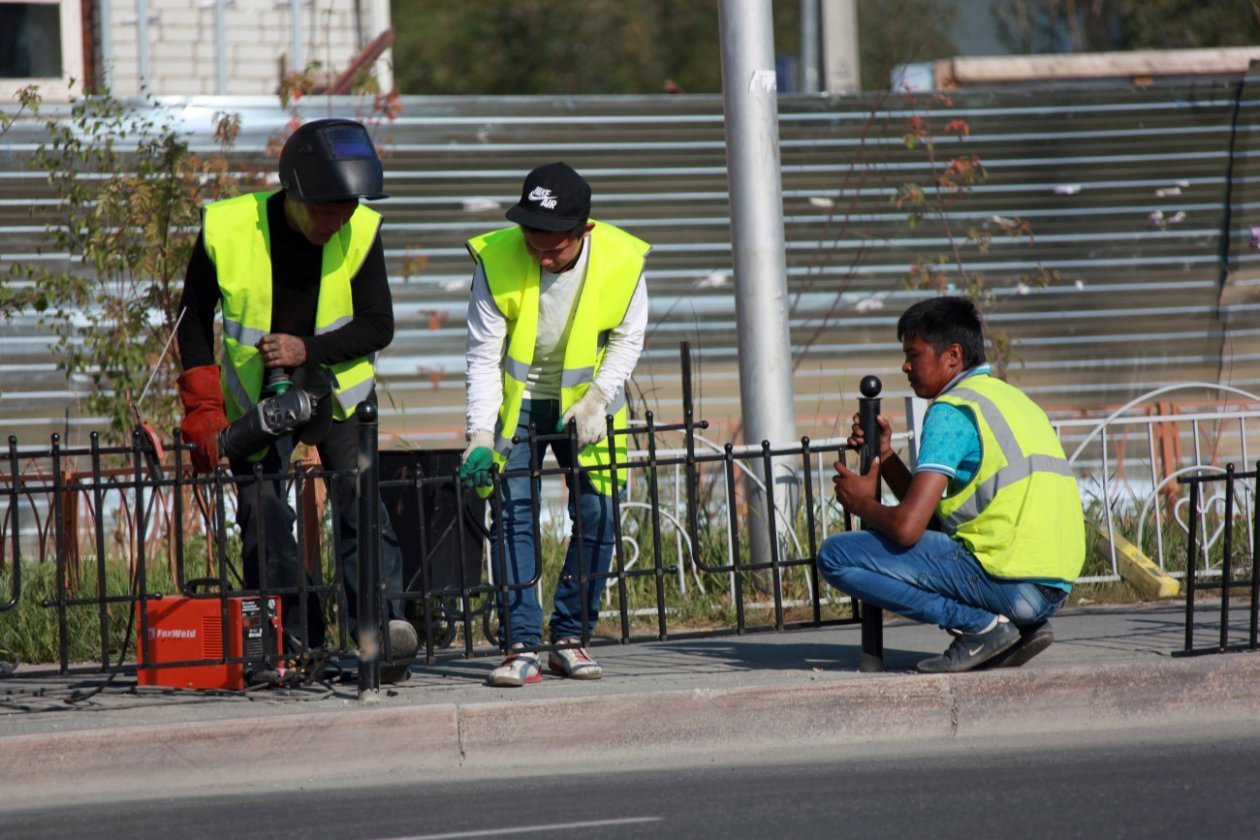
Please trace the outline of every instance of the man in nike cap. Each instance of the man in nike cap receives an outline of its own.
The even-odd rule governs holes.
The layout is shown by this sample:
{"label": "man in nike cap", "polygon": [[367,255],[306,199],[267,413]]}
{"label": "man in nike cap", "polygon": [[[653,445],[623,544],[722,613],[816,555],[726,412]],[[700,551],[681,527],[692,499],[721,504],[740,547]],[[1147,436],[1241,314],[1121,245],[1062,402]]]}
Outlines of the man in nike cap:
{"label": "man in nike cap", "polygon": [[[614,543],[612,495],[621,489],[607,466],[613,449],[619,462],[626,462],[625,436],[605,440],[610,420],[614,429],[626,427],[625,383],[633,371],[643,346],[649,306],[643,272],[649,245],[617,227],[590,218],[591,189],[587,181],[565,162],[538,166],[525,178],[519,202],[505,213],[514,226],[475,237],[466,244],[475,264],[468,315],[466,439],[460,478],[485,498],[495,491],[495,467],[508,475],[496,484],[502,503],[491,544],[496,577],[512,588],[499,604],[499,641],[507,656],[486,681],[493,687],[516,687],[539,681],[542,614],[533,584],[542,566],[533,535],[534,486],[527,470],[541,462],[549,445],[560,465],[595,468],[568,478],[568,513],[575,526],[556,589],[549,629],[549,669],[569,679],[598,679],[603,670],[585,648],[599,616],[599,600],[609,571]],[[528,439],[532,424],[542,436],[567,431],[569,438],[531,445],[511,441]]]}

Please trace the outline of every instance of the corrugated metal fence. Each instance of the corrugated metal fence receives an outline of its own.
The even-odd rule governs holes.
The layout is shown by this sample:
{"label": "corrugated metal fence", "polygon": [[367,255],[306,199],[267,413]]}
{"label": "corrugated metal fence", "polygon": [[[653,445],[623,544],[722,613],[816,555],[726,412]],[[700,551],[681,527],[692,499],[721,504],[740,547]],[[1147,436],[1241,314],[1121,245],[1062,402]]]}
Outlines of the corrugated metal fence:
{"label": "corrugated metal fence", "polygon": [[[800,433],[823,437],[843,427],[835,419],[853,412],[861,375],[881,375],[888,406],[906,393],[893,328],[899,311],[923,293],[906,289],[904,279],[915,258],[957,255],[994,292],[990,321],[1015,343],[1009,376],[1060,417],[1097,412],[1169,383],[1204,380],[1255,389],[1258,309],[1251,224],[1260,222],[1253,196],[1256,106],[1236,84],[1216,81],[1191,86],[953,94],[951,99],[784,97],[779,102],[792,335],[799,359],[795,383]],[[584,172],[595,189],[595,216],[627,228],[655,244],[649,266],[653,326],[636,382],[663,419],[679,413],[677,343],[689,339],[698,356],[698,415],[731,432],[738,413],[737,351],[721,97],[662,97],[404,98],[401,118],[378,129],[392,199],[380,203],[399,331],[381,361],[384,430],[426,446],[455,445],[462,437],[464,314],[470,265],[462,244],[471,235],[500,225],[526,171],[539,163],[562,158]],[[5,325],[0,349],[0,430],[36,439],[72,424],[78,436],[94,423],[79,417],[73,388],[48,362],[46,337],[26,318]],[[17,261],[65,261],[49,250],[25,210],[52,196],[40,177],[24,168],[39,127],[19,122],[0,142],[0,270]],[[238,111],[244,121],[238,152],[243,162],[266,163],[263,146],[293,116],[270,100],[198,99],[166,102],[207,150],[214,111]],[[988,178],[912,227],[892,200],[907,181],[928,187],[953,157],[980,159]],[[301,118],[355,114],[362,102],[306,100]],[[914,127],[937,138],[932,153],[903,139]],[[1041,290],[1021,278],[1039,270],[1058,273],[1057,282]],[[1028,220],[1033,236],[1009,237],[1002,232],[1016,219]],[[969,230],[993,238],[986,248],[968,240]]]}

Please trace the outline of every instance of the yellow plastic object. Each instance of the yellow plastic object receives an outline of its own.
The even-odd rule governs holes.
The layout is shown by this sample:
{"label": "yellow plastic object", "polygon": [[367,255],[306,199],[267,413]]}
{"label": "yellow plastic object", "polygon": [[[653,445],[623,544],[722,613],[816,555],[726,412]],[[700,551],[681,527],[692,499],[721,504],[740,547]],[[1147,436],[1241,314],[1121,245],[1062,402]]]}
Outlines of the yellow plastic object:
{"label": "yellow plastic object", "polygon": [[1179,582],[1166,574],[1135,545],[1117,533],[1109,537],[1106,528],[1100,528],[1099,550],[1110,553],[1110,543],[1114,542],[1118,570],[1121,577],[1147,596],[1158,598],[1174,598],[1180,593]]}

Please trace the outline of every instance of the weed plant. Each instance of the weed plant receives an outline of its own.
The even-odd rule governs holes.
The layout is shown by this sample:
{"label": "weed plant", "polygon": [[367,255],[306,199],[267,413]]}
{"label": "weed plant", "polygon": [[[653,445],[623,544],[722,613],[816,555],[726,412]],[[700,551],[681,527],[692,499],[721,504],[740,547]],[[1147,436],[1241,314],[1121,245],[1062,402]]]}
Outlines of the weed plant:
{"label": "weed plant", "polygon": [[[1177,577],[1184,577],[1190,540],[1184,525],[1166,509],[1157,521],[1153,514],[1148,514],[1143,522],[1135,512],[1113,512],[1111,520],[1114,531],[1136,545],[1143,554],[1166,572]],[[1219,579],[1226,552],[1224,511],[1210,509],[1201,517],[1196,549],[1198,575],[1207,579]],[[1097,503],[1086,509],[1087,555],[1082,577],[1112,575],[1111,558],[1104,539],[1107,528],[1106,514]],[[1249,577],[1252,553],[1255,545],[1253,530],[1249,525],[1250,509],[1236,510],[1229,544],[1232,574],[1236,580]]]}
{"label": "weed plant", "polygon": [[[94,564],[90,573],[81,575],[76,584],[65,588],[66,601],[90,600],[87,604],[69,604],[65,607],[67,656],[70,663],[103,662],[107,652],[109,662],[115,664],[123,657],[134,660],[135,642],[134,612],[130,602],[120,601],[101,604],[96,601],[99,591],[97,571]],[[20,599],[14,609],[0,614],[0,641],[15,652],[21,661],[31,663],[57,662],[60,658],[57,566],[54,562],[22,564]],[[138,592],[138,579],[125,560],[107,560],[104,564],[104,592],[107,597],[125,596]],[[164,563],[146,567],[146,590],[152,593],[176,591]],[[0,593],[10,596],[13,592],[12,568],[6,568],[0,575]],[[102,612],[106,626],[107,649],[101,650]]]}

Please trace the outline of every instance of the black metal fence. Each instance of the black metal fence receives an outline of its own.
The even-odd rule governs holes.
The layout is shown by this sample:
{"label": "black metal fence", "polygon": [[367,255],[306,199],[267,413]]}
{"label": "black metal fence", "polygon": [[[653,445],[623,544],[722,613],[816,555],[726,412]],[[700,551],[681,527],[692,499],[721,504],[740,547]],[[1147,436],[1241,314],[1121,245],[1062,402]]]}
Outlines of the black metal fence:
{"label": "black metal fence", "polygon": [[[1252,472],[1236,473],[1234,464],[1228,464],[1224,474],[1197,475],[1181,479],[1189,488],[1188,542],[1186,560],[1185,642],[1182,655],[1193,655],[1257,649],[1260,614],[1260,505],[1255,505],[1256,493],[1260,488],[1260,464]],[[1212,506],[1204,503],[1205,488],[1220,489],[1223,508],[1217,524],[1223,544],[1219,573],[1208,574],[1198,569],[1200,553],[1205,550],[1209,541],[1204,522]],[[1214,644],[1195,647],[1196,596],[1206,590],[1220,592],[1217,620],[1217,637]],[[1251,493],[1253,519],[1248,557],[1236,558],[1235,533],[1235,512],[1240,509],[1238,483],[1252,481],[1251,488],[1243,488]],[[1231,632],[1231,600],[1236,593],[1246,591],[1248,599],[1249,618],[1244,639],[1237,639],[1237,631]]]}
{"label": "black metal fence", "polygon": [[[310,654],[357,657],[360,692],[379,687],[381,668],[449,658],[498,655],[493,628],[498,598],[510,606],[510,591],[537,584],[544,575],[541,544],[530,580],[511,584],[503,570],[483,564],[485,541],[504,537],[486,522],[484,503],[458,480],[459,452],[378,452],[375,407],[365,403],[358,412],[360,470],[342,474],[299,462],[287,473],[235,476],[220,467],[212,474],[193,474],[176,430],[166,462],[159,462],[148,439],[137,430],[129,446],[104,447],[95,433],[87,447],[66,447],[55,434],[48,447],[24,448],[11,436],[3,462],[0,585],[0,617],[22,606],[53,617],[48,629],[58,672],[135,670],[143,681],[164,669],[229,668],[238,676],[252,668],[282,673]],[[527,474],[535,481],[601,469],[633,482],[644,500],[637,503],[636,538],[648,547],[641,557],[628,558],[622,495],[613,494],[615,547],[611,569],[605,576],[579,571],[579,588],[606,587],[617,630],[585,643],[598,644],[863,622],[864,667],[878,667],[882,649],[878,610],[849,603],[820,580],[815,557],[830,517],[837,531],[851,528],[848,514],[831,501],[818,465],[825,458],[844,458],[849,446],[837,440],[819,448],[807,438],[791,448],[723,446],[717,453],[697,443],[707,424],[693,416],[689,347],[682,346],[683,419],[664,424],[650,411],[627,429],[609,429],[610,464],[601,467],[532,465],[526,472],[494,474],[490,522],[500,521],[499,484],[514,475]],[[295,536],[306,574],[291,586],[276,586],[260,559],[258,588],[245,588],[238,537],[229,523],[234,497],[263,491],[270,482],[283,482],[295,514]],[[336,517],[320,511],[337,509],[338,478],[352,477],[358,497],[359,561],[357,565],[359,633],[352,639],[343,620],[320,651],[285,651],[275,613],[278,599],[296,599],[305,632],[312,607],[339,617],[348,615]],[[734,619],[730,626],[700,631],[673,625],[667,583],[685,562],[691,573],[731,577]],[[162,609],[197,607],[201,622],[200,655],[173,658],[154,655],[149,646],[163,639]],[[378,491],[404,547],[404,588],[394,592],[381,581]],[[385,630],[385,600],[402,600],[422,642],[415,660],[396,659]],[[681,511],[669,513],[661,500],[674,470],[681,478]],[[793,499],[786,502],[771,477],[785,462],[791,466]],[[760,550],[747,547],[753,517],[763,520],[768,537]],[[805,597],[785,598],[784,580],[790,573],[805,577]],[[645,578],[651,607],[633,611],[630,589]],[[544,500],[535,492],[532,504],[534,534],[541,537]],[[615,442],[633,436],[630,459],[618,463]],[[666,519],[690,549],[686,554],[671,547]],[[75,639],[100,655],[92,664],[73,652]],[[681,435],[683,447],[667,451],[660,443],[663,435]],[[532,429],[530,444],[563,439]],[[634,617],[647,613],[654,629],[636,629]],[[257,516],[258,544],[266,547],[264,516]],[[749,621],[753,608],[769,612],[768,622]],[[315,497],[329,493],[325,507]]]}

